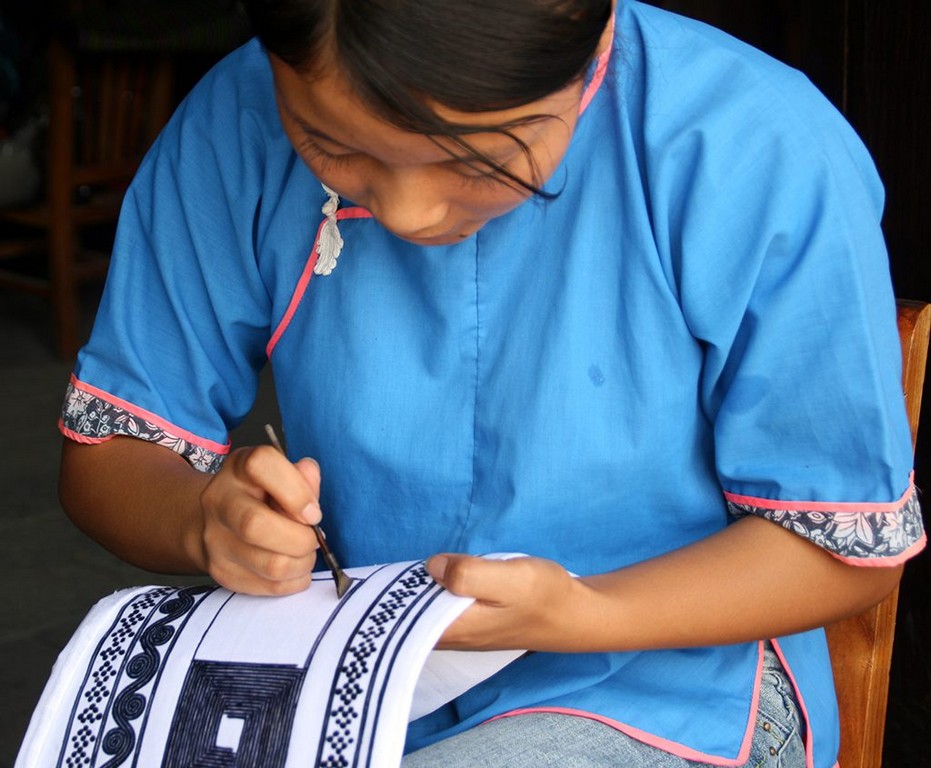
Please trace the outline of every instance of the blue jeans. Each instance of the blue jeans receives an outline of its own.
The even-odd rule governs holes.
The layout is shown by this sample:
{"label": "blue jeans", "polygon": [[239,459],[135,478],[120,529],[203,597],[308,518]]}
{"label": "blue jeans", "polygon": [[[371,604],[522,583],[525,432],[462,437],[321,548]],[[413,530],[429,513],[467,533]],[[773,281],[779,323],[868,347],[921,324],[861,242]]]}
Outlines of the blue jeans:
{"label": "blue jeans", "polygon": [[[544,713],[503,718],[486,723],[407,755],[402,762],[402,768],[574,768],[601,768],[609,766],[620,768],[705,768],[706,764],[689,761],[640,742],[605,724],[582,717]],[[794,692],[774,652],[766,645],[759,709],[749,759],[741,768],[805,768],[804,730]]]}

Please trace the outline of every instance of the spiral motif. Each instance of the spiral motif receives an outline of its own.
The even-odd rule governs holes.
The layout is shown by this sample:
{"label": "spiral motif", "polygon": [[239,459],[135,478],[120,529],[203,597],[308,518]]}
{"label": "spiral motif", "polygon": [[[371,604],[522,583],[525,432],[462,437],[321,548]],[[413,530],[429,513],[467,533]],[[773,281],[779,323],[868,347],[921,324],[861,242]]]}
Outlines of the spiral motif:
{"label": "spiral motif", "polygon": [[114,728],[107,732],[101,744],[102,750],[108,755],[127,755],[132,749],[134,737],[132,732],[118,728]]}
{"label": "spiral motif", "polygon": [[167,601],[160,606],[159,612],[168,615],[177,613],[182,609],[183,601],[177,597]]}
{"label": "spiral motif", "polygon": [[154,645],[163,645],[173,637],[175,630],[173,626],[159,623],[153,626],[145,639],[149,641]]}
{"label": "spiral motif", "polygon": [[138,680],[142,678],[143,682],[148,681],[157,668],[158,664],[158,655],[144,651],[132,657],[126,666],[126,673],[130,678]]}
{"label": "spiral motif", "polygon": [[128,720],[132,720],[137,718],[144,713],[146,706],[146,697],[137,693],[119,699],[116,705],[119,714],[123,716]]}
{"label": "spiral motif", "polygon": [[140,651],[127,662],[125,669],[126,675],[134,681],[121,691],[114,700],[112,713],[117,725],[106,734],[103,747],[106,754],[114,756],[102,768],[116,768],[130,755],[135,745],[136,738],[131,722],[146,712],[147,700],[139,691],[148,685],[157,672],[162,659],[157,648],[172,639],[176,629],[169,623],[175,621],[193,608],[196,602],[196,596],[213,590],[213,587],[200,586],[183,589],[160,605],[157,611],[164,616],[147,628],[139,637]]}

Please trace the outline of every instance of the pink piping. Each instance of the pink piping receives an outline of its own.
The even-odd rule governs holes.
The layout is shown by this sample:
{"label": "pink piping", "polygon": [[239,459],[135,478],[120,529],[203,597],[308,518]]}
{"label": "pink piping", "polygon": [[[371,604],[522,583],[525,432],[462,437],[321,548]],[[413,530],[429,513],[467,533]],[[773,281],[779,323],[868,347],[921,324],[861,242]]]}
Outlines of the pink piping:
{"label": "pink piping", "polygon": [[834,558],[852,566],[861,567],[893,567],[902,564],[913,557],[925,548],[927,541],[926,533],[923,532],[920,539],[911,545],[905,550],[897,555],[885,557],[846,557],[826,550]]}
{"label": "pink piping", "polygon": [[610,28],[608,46],[599,56],[593,76],[581,98],[579,109],[580,116],[585,110],[598,91],[601,85],[607,70],[613,46],[613,40],[614,16],[610,22]]}
{"label": "pink piping", "polygon": [[[319,225],[312,249],[285,313],[271,337],[266,347],[266,355],[269,359],[278,342],[290,323],[311,280],[318,255],[316,249],[323,222]],[[613,46],[613,32],[611,32],[606,50],[599,56],[594,73],[580,100],[579,115],[583,113],[600,88],[607,70]],[[353,218],[372,218],[372,213],[360,207],[337,210],[336,215],[338,220]],[[614,20],[613,15],[610,23],[613,31]]]}
{"label": "pink piping", "polygon": [[93,445],[106,442],[120,434],[118,433],[111,434],[105,437],[90,437],[76,432],[64,426],[63,419],[59,418],[58,423],[59,431],[66,437],[78,443]]}
{"label": "pink piping", "polygon": [[792,501],[777,500],[741,495],[728,492],[724,493],[725,498],[732,503],[748,505],[772,510],[837,512],[871,512],[892,513],[899,512],[914,491],[913,471],[909,478],[909,486],[900,498],[893,502],[883,503]]}
{"label": "pink piping", "polygon": [[677,742],[657,736],[625,723],[585,711],[559,707],[533,707],[513,710],[489,719],[489,721],[526,714],[545,713],[561,714],[586,718],[605,724],[628,735],[637,740],[687,760],[725,767],[738,766],[745,764],[749,758],[756,721],[754,714],[758,710],[763,668],[763,649],[761,641],[758,645],[758,659],[753,688],[751,704],[751,711],[738,755],[732,759],[711,755],[695,750]]}
{"label": "pink piping", "polygon": [[[77,389],[84,391],[125,410],[164,430],[173,436],[182,439],[191,444],[199,446],[220,455],[226,455],[230,449],[230,443],[223,444],[205,439],[178,427],[150,412],[100,389],[79,380],[73,373],[70,378],[71,384]],[[59,429],[66,436],[78,442],[92,444],[104,442],[120,435],[116,434],[100,438],[94,438],[78,434],[67,428],[59,420]]]}
{"label": "pink piping", "polygon": [[[324,218],[319,225],[310,254],[305,265],[304,269],[292,295],[286,311],[271,337],[266,347],[266,355],[269,359],[274,349],[290,323],[305,293],[312,276],[318,258],[317,247],[321,231],[326,219]],[[361,207],[351,207],[337,210],[336,215],[337,220],[361,218],[372,218],[372,213]]]}

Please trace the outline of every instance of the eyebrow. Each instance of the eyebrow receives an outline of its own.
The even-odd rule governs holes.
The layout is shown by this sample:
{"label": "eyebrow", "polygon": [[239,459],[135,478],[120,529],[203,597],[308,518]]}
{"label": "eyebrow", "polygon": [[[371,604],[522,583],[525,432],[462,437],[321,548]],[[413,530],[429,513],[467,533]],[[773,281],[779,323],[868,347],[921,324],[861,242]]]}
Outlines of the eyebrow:
{"label": "eyebrow", "polygon": [[290,116],[304,133],[312,137],[324,140],[343,149],[353,152],[361,151],[340,142],[323,131],[312,126],[296,115],[289,111]]}

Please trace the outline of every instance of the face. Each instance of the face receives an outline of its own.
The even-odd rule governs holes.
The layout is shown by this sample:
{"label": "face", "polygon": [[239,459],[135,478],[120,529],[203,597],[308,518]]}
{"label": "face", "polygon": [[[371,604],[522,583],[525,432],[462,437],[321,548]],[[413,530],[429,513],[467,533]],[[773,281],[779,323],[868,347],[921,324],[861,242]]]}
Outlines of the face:
{"label": "face", "polygon": [[[407,132],[385,121],[363,105],[336,66],[327,68],[323,76],[306,77],[271,55],[278,106],[285,132],[299,155],[321,181],[341,195],[368,209],[387,229],[403,239],[423,246],[457,243],[478,231],[485,223],[512,210],[529,196],[528,192],[493,175],[492,169],[478,165],[466,152],[442,138]],[[499,125],[535,115],[549,116],[517,127],[511,131],[529,147],[530,157],[509,136],[483,131],[463,137],[469,144],[530,184],[538,186],[548,179],[563,157],[577,121],[581,92],[580,82],[541,100],[519,108],[483,113],[462,113],[439,107],[434,110],[442,119],[479,128]]]}

